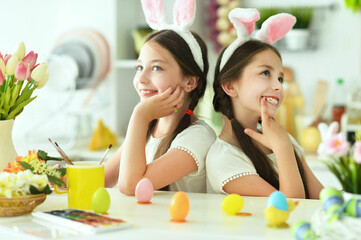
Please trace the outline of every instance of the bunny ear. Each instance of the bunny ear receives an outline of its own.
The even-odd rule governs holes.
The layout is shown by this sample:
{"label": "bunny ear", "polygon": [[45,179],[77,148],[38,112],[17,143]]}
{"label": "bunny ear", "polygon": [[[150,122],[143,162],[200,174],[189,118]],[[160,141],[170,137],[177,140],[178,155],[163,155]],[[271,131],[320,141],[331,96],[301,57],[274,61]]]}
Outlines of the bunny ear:
{"label": "bunny ear", "polygon": [[164,9],[162,0],[141,0],[142,5],[144,14],[147,22],[149,26],[153,29],[158,30],[162,29],[162,27],[164,27],[166,23],[166,18],[165,11]]}
{"label": "bunny ear", "polygon": [[249,36],[253,31],[255,27],[255,22],[259,20],[260,16],[258,10],[254,8],[234,8],[229,14],[229,18],[237,32],[237,38],[247,37],[248,38]]}
{"label": "bunny ear", "polygon": [[318,124],[318,128],[320,133],[322,142],[326,140],[327,140],[327,130],[328,128],[326,123],[321,122],[321,123]]}
{"label": "bunny ear", "polygon": [[189,28],[193,23],[195,16],[196,9],[196,5],[194,0],[177,0],[174,5],[173,15],[174,19],[173,18],[174,23],[177,27],[181,29],[185,28]]}
{"label": "bunny ear", "polygon": [[293,16],[289,14],[285,13],[281,13],[270,17],[263,23],[261,28],[259,32],[257,33],[256,38],[260,40],[271,44],[277,41],[285,36],[285,34],[289,32],[292,28],[296,22],[296,18]]}
{"label": "bunny ear", "polygon": [[339,128],[339,126],[338,122],[332,122],[329,126],[328,131],[327,133],[329,138],[333,135],[334,135],[338,132]]}

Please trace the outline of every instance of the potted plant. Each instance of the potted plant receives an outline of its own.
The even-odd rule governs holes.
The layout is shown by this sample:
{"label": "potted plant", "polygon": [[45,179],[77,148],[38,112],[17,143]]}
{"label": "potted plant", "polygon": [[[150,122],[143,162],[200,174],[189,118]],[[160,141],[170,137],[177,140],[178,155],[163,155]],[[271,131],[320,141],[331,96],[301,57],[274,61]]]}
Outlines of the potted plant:
{"label": "potted plant", "polygon": [[288,12],[289,13],[296,17],[297,21],[292,30],[286,35],[285,40],[287,48],[293,50],[300,50],[305,49],[309,46],[310,42],[311,31],[310,30],[310,26],[313,16],[313,8],[309,7],[295,7],[286,12]]}

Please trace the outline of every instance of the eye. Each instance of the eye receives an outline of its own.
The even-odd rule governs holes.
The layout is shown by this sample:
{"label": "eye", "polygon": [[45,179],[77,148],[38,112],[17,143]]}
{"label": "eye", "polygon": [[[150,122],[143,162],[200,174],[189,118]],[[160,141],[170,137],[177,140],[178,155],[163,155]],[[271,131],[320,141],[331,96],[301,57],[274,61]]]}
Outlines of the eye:
{"label": "eye", "polygon": [[284,82],[284,78],[283,77],[279,77],[278,79],[280,83],[283,83]]}
{"label": "eye", "polygon": [[143,70],[143,66],[139,65],[137,65],[136,68],[137,71],[142,71]]}
{"label": "eye", "polygon": [[268,77],[270,76],[270,71],[268,70],[266,70],[261,73],[261,74]]}
{"label": "eye", "polygon": [[164,70],[160,67],[158,66],[154,66],[153,65],[152,70],[157,71],[159,71]]}

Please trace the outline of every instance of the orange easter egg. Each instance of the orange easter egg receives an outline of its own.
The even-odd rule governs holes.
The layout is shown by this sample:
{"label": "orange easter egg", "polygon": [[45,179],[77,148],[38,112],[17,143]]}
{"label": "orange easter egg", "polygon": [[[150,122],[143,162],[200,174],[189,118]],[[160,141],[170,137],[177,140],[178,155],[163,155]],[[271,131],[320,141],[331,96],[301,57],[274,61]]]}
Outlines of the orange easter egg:
{"label": "orange easter egg", "polygon": [[171,200],[169,204],[169,212],[173,222],[184,222],[189,212],[190,206],[189,200],[185,192],[182,191],[178,191],[180,192],[175,193]]}

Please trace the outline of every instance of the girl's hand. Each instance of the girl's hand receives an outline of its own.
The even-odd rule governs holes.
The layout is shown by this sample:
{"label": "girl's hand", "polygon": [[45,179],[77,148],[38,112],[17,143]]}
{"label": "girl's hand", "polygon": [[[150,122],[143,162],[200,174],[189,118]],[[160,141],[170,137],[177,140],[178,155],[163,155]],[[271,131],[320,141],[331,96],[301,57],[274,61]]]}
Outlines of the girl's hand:
{"label": "girl's hand", "polygon": [[183,106],[184,102],[184,90],[178,85],[172,93],[172,88],[170,87],[164,92],[148,98],[143,100],[137,104],[136,109],[145,119],[150,122],[154,119],[156,119],[171,115],[175,112],[175,108],[179,109]]}
{"label": "girl's hand", "polygon": [[287,131],[280,125],[274,119],[268,115],[268,107],[265,99],[263,97],[261,100],[261,111],[262,129],[263,133],[259,133],[249,128],[245,129],[245,133],[249,136],[262,144],[274,152],[279,149],[283,149],[286,147],[292,147],[292,144],[289,138]]}

